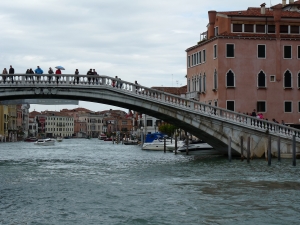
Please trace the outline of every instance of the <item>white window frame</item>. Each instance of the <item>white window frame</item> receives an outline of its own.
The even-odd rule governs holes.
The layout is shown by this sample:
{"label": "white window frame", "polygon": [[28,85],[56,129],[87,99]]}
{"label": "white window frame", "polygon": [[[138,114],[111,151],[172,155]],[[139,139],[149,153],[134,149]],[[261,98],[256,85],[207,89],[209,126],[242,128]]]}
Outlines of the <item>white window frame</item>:
{"label": "white window frame", "polygon": [[[226,73],[225,79],[226,78],[225,80],[226,84],[226,88],[236,88],[236,81],[235,74],[232,69],[229,69]],[[230,70],[233,74],[234,80],[234,86],[227,86],[227,75]]]}
{"label": "white window frame", "polygon": [[297,45],[297,59],[300,59],[299,54],[300,56],[299,52],[300,54],[300,45]]}
{"label": "white window frame", "polygon": [[206,61],[206,49],[204,49],[202,50],[203,56],[203,63],[207,62]]}
{"label": "white window frame", "polygon": [[188,55],[187,60],[187,64],[188,68],[192,67],[190,65],[190,55]]}
{"label": "white window frame", "polygon": [[215,36],[218,36],[219,34],[219,27],[217,25],[214,29]]}
{"label": "white window frame", "polygon": [[218,51],[217,44],[216,44],[214,45],[213,46],[213,59],[217,59],[218,55]]}
{"label": "white window frame", "polygon": [[[291,71],[291,70],[288,69],[284,71],[283,76],[283,88],[286,89],[292,89],[294,85],[293,84],[293,75]],[[291,74],[291,87],[285,87],[285,74],[288,70]]]}
{"label": "white window frame", "polygon": [[[267,52],[266,45],[267,44],[257,44],[257,59],[266,59]],[[258,46],[265,46],[265,57],[264,58],[262,57],[258,57]]]}
{"label": "white window frame", "polygon": [[265,104],[265,111],[264,112],[262,111],[258,111],[258,110],[257,108],[257,112],[263,113],[267,113],[267,102],[264,100],[257,100],[257,104],[259,102],[264,102]]}
{"label": "white window frame", "polygon": [[[235,44],[233,43],[226,43],[226,58],[235,58]],[[234,57],[228,57],[227,54],[227,45],[233,45],[234,53]]]}
{"label": "white window frame", "polygon": [[[292,59],[292,45],[283,45],[283,59]],[[285,50],[284,50],[286,46],[290,46],[291,48],[291,58],[285,58]]]}
{"label": "white window frame", "polygon": [[[276,82],[276,75],[270,75],[270,82],[274,82]],[[273,81],[272,80],[272,76],[274,79]]]}
{"label": "white window frame", "polygon": [[[265,72],[266,71],[260,70],[258,74],[257,75],[257,88],[260,89],[266,89],[267,87],[267,76]],[[259,76],[260,72],[263,72],[265,75],[265,86],[263,87],[258,85],[259,83]]]}
{"label": "white window frame", "polygon": [[229,102],[234,102],[234,108],[233,112],[235,112],[235,100],[226,100],[226,110],[229,110],[227,106],[228,106],[228,102],[231,101]]}

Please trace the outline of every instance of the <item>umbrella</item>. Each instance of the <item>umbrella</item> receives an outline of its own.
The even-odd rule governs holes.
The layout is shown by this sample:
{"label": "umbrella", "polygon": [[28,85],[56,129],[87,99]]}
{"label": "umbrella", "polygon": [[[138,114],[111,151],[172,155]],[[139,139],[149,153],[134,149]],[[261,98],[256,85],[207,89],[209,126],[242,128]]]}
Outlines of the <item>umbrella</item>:
{"label": "umbrella", "polygon": [[65,68],[61,66],[57,66],[55,67],[56,69],[65,70]]}

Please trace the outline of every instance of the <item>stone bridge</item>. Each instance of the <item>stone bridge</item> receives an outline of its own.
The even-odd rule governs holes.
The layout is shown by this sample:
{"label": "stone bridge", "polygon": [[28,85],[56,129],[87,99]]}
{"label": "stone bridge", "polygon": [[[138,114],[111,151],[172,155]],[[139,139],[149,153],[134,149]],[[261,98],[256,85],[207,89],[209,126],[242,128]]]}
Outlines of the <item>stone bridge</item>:
{"label": "stone bridge", "polygon": [[6,75],[6,79],[0,74],[0,100],[29,99],[62,99],[79,100],[106,104],[134,110],[157,118],[174,125],[204,140],[215,148],[222,150],[226,153],[228,148],[229,138],[231,141],[231,146],[235,153],[246,152],[247,146],[247,140],[250,140],[250,147],[252,156],[257,157],[262,157],[267,148],[268,138],[271,137],[271,149],[272,153],[277,152],[278,146],[278,142],[282,153],[291,153],[293,135],[296,139],[296,151],[300,153],[300,130],[237,113],[170,94],[122,80],[116,80],[112,77],[100,75],[95,76],[79,75],[60,75],[60,77],[45,74],[41,75],[31,74],[32,78],[27,74],[16,74],[14,75]]}

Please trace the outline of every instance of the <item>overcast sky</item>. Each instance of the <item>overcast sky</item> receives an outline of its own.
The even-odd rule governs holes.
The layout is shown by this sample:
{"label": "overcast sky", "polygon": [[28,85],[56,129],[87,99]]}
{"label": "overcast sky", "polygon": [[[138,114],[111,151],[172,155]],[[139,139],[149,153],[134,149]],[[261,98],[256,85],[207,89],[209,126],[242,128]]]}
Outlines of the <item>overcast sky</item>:
{"label": "overcast sky", "polygon": [[[88,69],[95,68],[99,75],[118,76],[124,80],[131,82],[137,81],[143,86],[181,86],[186,84],[186,57],[185,50],[199,41],[200,33],[205,31],[208,20],[208,10],[223,11],[244,10],[248,7],[260,7],[262,0],[245,1],[217,0],[213,1],[193,0],[131,0],[127,1],[117,0],[11,0],[0,2],[0,65],[1,71],[11,65],[15,68],[15,73],[24,73],[29,68],[35,69],[39,65],[46,73],[49,67],[53,68],[59,64],[67,69],[62,73],[69,74],[74,74],[75,68],[79,69],[81,74],[86,74]],[[114,108],[116,107],[84,102],[80,102],[80,106],[96,111]],[[33,105],[30,110],[58,110],[62,108],[73,108],[78,106],[49,106]],[[272,0],[274,5],[282,2]],[[268,8],[271,2],[266,2]]]}

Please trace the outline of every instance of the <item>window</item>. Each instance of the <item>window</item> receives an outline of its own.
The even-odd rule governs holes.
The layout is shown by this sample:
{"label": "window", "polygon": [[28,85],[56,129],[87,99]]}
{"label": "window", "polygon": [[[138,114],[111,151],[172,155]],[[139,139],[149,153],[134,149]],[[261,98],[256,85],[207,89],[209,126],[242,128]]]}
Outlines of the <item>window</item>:
{"label": "window", "polygon": [[206,92],[206,75],[204,72],[203,79],[203,92]]}
{"label": "window", "polygon": [[266,102],[264,101],[258,101],[257,104],[257,112],[266,112]]}
{"label": "window", "polygon": [[258,88],[262,88],[266,87],[266,76],[264,72],[263,71],[260,71],[259,75],[258,73]]}
{"label": "window", "polygon": [[203,63],[206,62],[206,50],[203,50]]}
{"label": "window", "polygon": [[199,91],[201,94],[202,90],[202,75],[200,73],[199,84]]}
{"label": "window", "polygon": [[289,33],[289,26],[287,25],[280,25],[280,33]]}
{"label": "window", "polygon": [[270,82],[275,82],[276,80],[276,76],[274,75],[270,75]]}
{"label": "window", "polygon": [[265,33],[265,25],[256,25],[256,33]]}
{"label": "window", "polygon": [[284,104],[284,112],[287,113],[291,113],[292,111],[292,102],[290,101],[285,101]]}
{"label": "window", "polygon": [[275,33],[275,25],[269,25],[267,26],[268,28],[268,33]]}
{"label": "window", "polygon": [[213,50],[214,59],[217,58],[217,45],[214,45]]}
{"label": "window", "polygon": [[231,111],[235,111],[235,102],[233,101],[228,100],[227,102],[226,100],[226,109]]}
{"label": "window", "polygon": [[266,45],[258,45],[257,51],[258,57],[259,58],[266,58]]}
{"label": "window", "polygon": [[192,56],[192,66],[194,66],[194,53]]}
{"label": "window", "polygon": [[244,32],[248,32],[253,33],[254,31],[254,25],[252,24],[244,24]]}
{"label": "window", "polygon": [[187,60],[188,68],[190,68],[190,56],[188,56]]}
{"label": "window", "polygon": [[230,69],[226,76],[226,86],[229,87],[234,87],[235,86],[234,75],[232,71]]}
{"label": "window", "polygon": [[234,56],[234,44],[226,44],[226,57],[229,58],[233,58]]}
{"label": "window", "polygon": [[284,46],[284,59],[291,59],[292,57],[292,47],[290,46]]}
{"label": "window", "polygon": [[297,54],[297,58],[300,59],[300,46],[297,46],[298,53]]}
{"label": "window", "polygon": [[298,102],[298,112],[300,112],[300,102]]}
{"label": "window", "polygon": [[151,126],[152,128],[153,124],[153,121],[151,120],[147,120],[146,122],[147,126]]}
{"label": "window", "polygon": [[201,51],[198,52],[199,61],[200,65],[202,63],[201,52]]}
{"label": "window", "polygon": [[198,53],[196,53],[196,64],[198,65],[199,64],[199,60]]}
{"label": "window", "polygon": [[242,24],[233,24],[232,27],[232,32],[242,32],[243,31],[242,28]]}
{"label": "window", "polygon": [[284,75],[284,88],[292,88],[292,76],[289,70],[287,70]]}
{"label": "window", "polygon": [[218,27],[216,27],[214,28],[215,32],[215,36],[218,36]]}
{"label": "window", "polygon": [[299,34],[299,26],[290,26],[290,33],[293,34]]}
{"label": "window", "polygon": [[217,72],[215,68],[214,75],[214,84],[213,89],[216,90],[217,90],[218,86],[217,88],[217,78],[218,80],[217,76]]}
{"label": "window", "polygon": [[297,80],[297,86],[299,90],[300,87],[300,73],[298,73]]}

